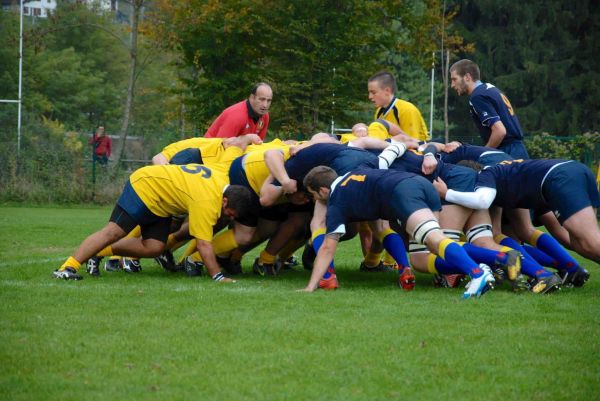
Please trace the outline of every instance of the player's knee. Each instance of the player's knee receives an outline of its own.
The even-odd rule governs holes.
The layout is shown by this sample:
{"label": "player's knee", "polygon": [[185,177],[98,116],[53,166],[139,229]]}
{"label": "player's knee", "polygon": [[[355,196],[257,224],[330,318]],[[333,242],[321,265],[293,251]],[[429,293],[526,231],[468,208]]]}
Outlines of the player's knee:
{"label": "player's knee", "polygon": [[435,232],[439,232],[441,229],[438,222],[432,219],[433,220],[427,220],[419,224],[415,229],[412,234],[413,239],[420,244],[424,244],[427,238],[431,233]]}
{"label": "player's knee", "polygon": [[489,239],[493,239],[492,225],[488,224],[479,224],[470,228],[466,233],[466,238],[469,243],[475,243],[479,240],[483,240],[487,238]]}

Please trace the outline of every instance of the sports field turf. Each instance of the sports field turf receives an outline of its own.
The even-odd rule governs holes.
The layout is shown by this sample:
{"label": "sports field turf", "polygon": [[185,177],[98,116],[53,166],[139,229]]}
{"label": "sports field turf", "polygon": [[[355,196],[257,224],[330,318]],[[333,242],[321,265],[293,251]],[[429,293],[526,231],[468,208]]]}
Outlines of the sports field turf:
{"label": "sports field turf", "polygon": [[106,273],[77,282],[58,281],[49,277],[85,236],[102,227],[109,217],[110,208],[26,208],[0,207],[0,400],[474,400],[596,400],[600,391],[600,266],[584,261],[593,276],[583,289],[565,289],[554,295],[513,294],[501,287],[479,299],[461,301],[462,289],[435,289],[427,275],[417,275],[417,288],[409,294],[396,288],[394,273],[359,273],[360,253],[357,241],[341,244],[336,259],[341,288],[334,292],[296,293],[307,281],[309,273],[299,268],[275,278],[260,279],[250,273],[254,254],[244,259],[245,274],[234,284],[216,284],[206,277],[194,278],[164,272],[152,260],[142,259],[143,272],[139,274]]}

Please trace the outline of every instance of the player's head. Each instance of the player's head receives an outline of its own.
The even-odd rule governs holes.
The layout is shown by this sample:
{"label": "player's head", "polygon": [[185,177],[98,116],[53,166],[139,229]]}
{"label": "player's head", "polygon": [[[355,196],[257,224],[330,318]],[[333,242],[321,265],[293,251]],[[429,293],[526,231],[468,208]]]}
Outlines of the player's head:
{"label": "player's head", "polygon": [[251,194],[248,188],[240,185],[229,185],[223,193],[223,213],[230,218],[237,218],[246,215],[251,212],[252,202]]}
{"label": "player's head", "polygon": [[474,88],[475,83],[480,80],[480,71],[478,65],[472,61],[467,59],[462,59],[453,64],[450,69],[451,79],[451,85],[453,89],[455,89],[458,95],[470,94]]}
{"label": "player's head", "polygon": [[396,91],[396,81],[393,75],[387,71],[381,71],[371,76],[368,80],[368,87],[369,99],[374,103],[376,107],[387,107],[393,98]]}
{"label": "player's head", "polygon": [[473,160],[461,160],[456,164],[465,167],[467,167],[479,172],[480,171],[483,169],[483,165]]}
{"label": "player's head", "polygon": [[262,82],[255,84],[251,91],[249,98],[250,105],[255,113],[261,116],[266,114],[268,112],[272,102],[273,94],[272,88],[269,84]]}
{"label": "player's head", "polygon": [[368,136],[368,126],[364,123],[356,123],[352,128],[352,134],[353,134],[358,137],[364,137]]}
{"label": "player's head", "polygon": [[99,125],[97,129],[96,134],[98,136],[103,136],[105,132],[105,129],[103,125]]}
{"label": "player's head", "polygon": [[316,201],[321,201],[326,202],[329,196],[330,188],[331,185],[338,176],[334,169],[326,166],[317,166],[310,170],[303,180],[303,184]]}

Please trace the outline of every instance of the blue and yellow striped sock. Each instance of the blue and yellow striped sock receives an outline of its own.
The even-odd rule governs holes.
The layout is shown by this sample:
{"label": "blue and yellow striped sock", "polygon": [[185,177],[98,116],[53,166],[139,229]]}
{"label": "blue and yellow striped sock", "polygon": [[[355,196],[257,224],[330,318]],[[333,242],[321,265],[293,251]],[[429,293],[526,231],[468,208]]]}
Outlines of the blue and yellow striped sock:
{"label": "blue and yellow striped sock", "polygon": [[[319,228],[313,233],[311,238],[312,240],[312,245],[315,252],[317,254],[324,241],[326,229],[324,228]],[[327,279],[335,272],[333,260],[322,278]]]}
{"label": "blue and yellow striped sock", "polygon": [[401,274],[405,267],[409,267],[409,261],[407,256],[407,252],[403,241],[399,234],[397,234],[393,229],[386,229],[382,234],[382,243],[385,249],[394,259],[398,265],[398,270],[400,274]]}
{"label": "blue and yellow striped sock", "polygon": [[447,238],[440,242],[438,250],[438,255],[440,256],[448,263],[459,269],[461,273],[467,274],[474,278],[480,277],[483,273],[483,271],[476,262],[471,259],[463,248],[457,243]]}
{"label": "blue and yellow striped sock", "polygon": [[557,269],[566,270],[569,272],[575,272],[579,266],[578,262],[564,249],[561,244],[549,234],[536,230],[532,236],[528,243],[555,259],[558,263]]}

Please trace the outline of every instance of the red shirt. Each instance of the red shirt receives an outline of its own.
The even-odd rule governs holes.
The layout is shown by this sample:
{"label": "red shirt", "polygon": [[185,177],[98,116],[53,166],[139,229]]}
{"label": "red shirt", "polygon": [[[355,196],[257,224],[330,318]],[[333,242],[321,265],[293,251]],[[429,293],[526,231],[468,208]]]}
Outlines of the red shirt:
{"label": "red shirt", "polygon": [[94,145],[95,154],[99,156],[105,156],[110,157],[112,149],[112,141],[110,137],[106,135],[99,137],[94,134],[90,139],[89,143]]}
{"label": "red shirt", "polygon": [[206,138],[225,138],[234,137],[247,134],[257,134],[261,139],[265,139],[269,122],[269,113],[262,116],[257,115],[251,107],[247,99],[225,109],[217,118],[208,129],[205,135]]}

